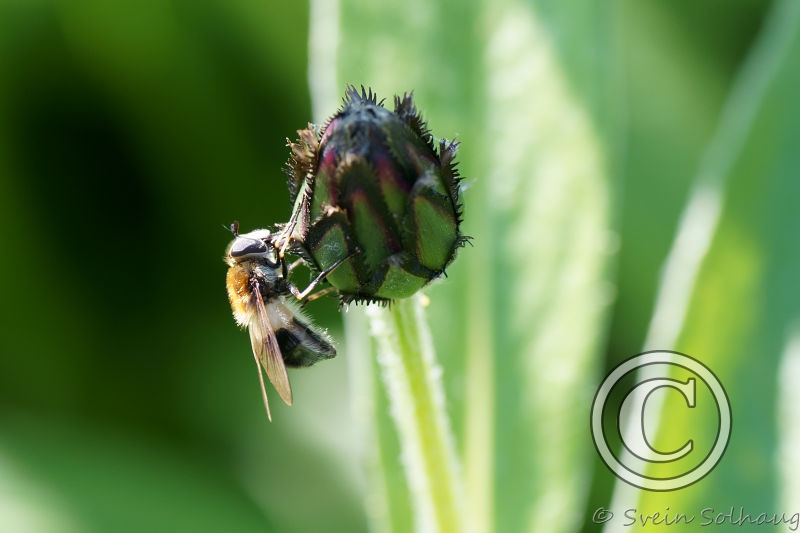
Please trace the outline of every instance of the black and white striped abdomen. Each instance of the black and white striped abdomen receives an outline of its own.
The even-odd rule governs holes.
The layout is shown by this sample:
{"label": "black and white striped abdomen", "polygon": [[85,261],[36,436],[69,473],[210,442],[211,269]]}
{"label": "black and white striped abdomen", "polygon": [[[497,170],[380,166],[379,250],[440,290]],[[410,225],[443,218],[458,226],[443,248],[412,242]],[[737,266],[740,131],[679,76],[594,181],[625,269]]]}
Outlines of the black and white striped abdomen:
{"label": "black and white striped abdomen", "polygon": [[299,307],[288,301],[280,301],[274,299],[266,304],[269,319],[276,336],[286,366],[291,367],[309,366],[321,360],[335,357],[336,351],[331,340],[326,333],[312,326],[308,320],[303,315]]}

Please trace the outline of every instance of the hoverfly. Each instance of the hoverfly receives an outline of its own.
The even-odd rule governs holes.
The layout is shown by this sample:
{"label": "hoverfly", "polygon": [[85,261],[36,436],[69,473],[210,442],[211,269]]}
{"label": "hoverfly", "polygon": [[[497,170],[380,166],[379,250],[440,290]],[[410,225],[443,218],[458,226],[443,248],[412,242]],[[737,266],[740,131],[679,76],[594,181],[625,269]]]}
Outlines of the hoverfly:
{"label": "hoverfly", "polygon": [[335,356],[336,351],[330,338],[325,332],[313,326],[301,310],[299,303],[311,301],[327,293],[334,288],[324,289],[309,297],[311,292],[340,262],[317,276],[304,291],[299,291],[288,279],[289,273],[300,261],[288,266],[283,255],[276,248],[277,235],[263,228],[244,234],[238,233],[238,222],[234,222],[230,229],[235,237],[226,250],[226,261],[229,266],[226,279],[228,295],[236,322],[249,330],[253,354],[257,365],[263,400],[269,420],[271,416],[265,384],[262,372],[266,374],[281,398],[288,405],[292,405],[292,392],[285,367],[304,367]]}

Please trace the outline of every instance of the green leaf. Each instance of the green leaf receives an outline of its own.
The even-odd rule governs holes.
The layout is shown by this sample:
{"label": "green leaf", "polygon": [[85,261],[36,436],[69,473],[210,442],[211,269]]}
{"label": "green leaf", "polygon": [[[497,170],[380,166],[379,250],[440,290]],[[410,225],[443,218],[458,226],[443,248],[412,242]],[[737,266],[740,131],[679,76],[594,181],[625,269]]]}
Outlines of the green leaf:
{"label": "green leaf", "polygon": [[[797,444],[792,413],[798,401],[780,375],[792,366],[800,307],[800,284],[796,283],[800,265],[800,242],[795,234],[800,222],[796,203],[800,193],[796,169],[800,167],[800,154],[792,142],[800,133],[800,106],[794,93],[800,81],[800,7],[795,1],[776,2],[732,89],[716,133],[701,164],[693,191],[667,265],[649,340],[651,348],[675,348],[704,362],[718,377],[730,398],[733,417],[733,435],[721,463],[707,478],[678,492],[664,493],[640,492],[620,484],[614,499],[618,505],[654,510],[670,508],[699,515],[702,508],[714,508],[713,516],[743,505],[748,513],[792,511],[797,499],[787,498],[789,476],[784,469],[796,458]],[[683,428],[687,433],[718,425],[717,413],[705,411],[691,412],[679,403],[666,403],[662,409],[655,449],[674,449],[670,428]],[[786,464],[773,462],[775,450],[783,450]]]}

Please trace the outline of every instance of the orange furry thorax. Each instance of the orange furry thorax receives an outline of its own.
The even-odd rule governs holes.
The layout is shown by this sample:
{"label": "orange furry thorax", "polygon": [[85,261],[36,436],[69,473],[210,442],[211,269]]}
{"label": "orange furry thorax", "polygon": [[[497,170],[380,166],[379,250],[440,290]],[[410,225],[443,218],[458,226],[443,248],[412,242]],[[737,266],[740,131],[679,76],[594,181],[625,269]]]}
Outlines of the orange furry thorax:
{"label": "orange furry thorax", "polygon": [[250,286],[251,269],[242,264],[237,264],[229,267],[226,277],[226,281],[228,296],[234,315],[238,323],[243,326],[247,324],[249,315],[249,306],[251,297]]}

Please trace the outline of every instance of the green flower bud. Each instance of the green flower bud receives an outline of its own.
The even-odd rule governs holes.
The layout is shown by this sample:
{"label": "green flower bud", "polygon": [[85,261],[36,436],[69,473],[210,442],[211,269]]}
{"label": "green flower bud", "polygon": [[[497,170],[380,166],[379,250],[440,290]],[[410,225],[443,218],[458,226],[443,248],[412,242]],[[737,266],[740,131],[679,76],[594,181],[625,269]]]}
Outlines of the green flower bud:
{"label": "green flower bud", "polygon": [[456,250],[470,239],[461,234],[460,180],[454,159],[458,143],[442,140],[436,143],[408,94],[394,99],[394,111],[387,110],[373,93],[348,86],[342,107],[318,133],[312,125],[299,132],[299,139],[290,145],[293,152],[288,164],[289,185],[295,207],[290,224],[295,238],[301,242],[304,256],[317,270],[324,271],[345,257],[350,257],[328,275],[327,279],[339,292],[343,303],[382,301],[408,297],[442,274],[455,257]]}

